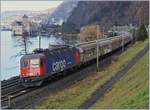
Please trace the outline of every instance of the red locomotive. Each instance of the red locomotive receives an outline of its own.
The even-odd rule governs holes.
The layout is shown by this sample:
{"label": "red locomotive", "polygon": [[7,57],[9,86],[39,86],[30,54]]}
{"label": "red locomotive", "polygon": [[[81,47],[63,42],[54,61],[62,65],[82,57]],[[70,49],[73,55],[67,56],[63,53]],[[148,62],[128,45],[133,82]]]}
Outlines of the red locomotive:
{"label": "red locomotive", "polygon": [[41,84],[44,80],[45,79],[49,78],[54,74],[59,72],[62,71],[72,68],[76,66],[80,63],[80,54],[78,50],[76,48],[72,47],[65,47],[61,48],[52,50],[46,49],[40,52],[35,52],[34,54],[26,55],[23,56],[20,61],[21,63],[21,75],[20,73],[21,81],[22,83],[27,86],[27,85],[32,86],[37,86],[41,85]]}

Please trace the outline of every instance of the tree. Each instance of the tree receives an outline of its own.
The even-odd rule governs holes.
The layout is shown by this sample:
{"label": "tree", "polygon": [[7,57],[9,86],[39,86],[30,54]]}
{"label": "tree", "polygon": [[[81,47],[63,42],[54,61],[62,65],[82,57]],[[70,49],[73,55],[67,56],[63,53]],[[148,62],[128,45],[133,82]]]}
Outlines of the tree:
{"label": "tree", "polygon": [[15,56],[19,56],[28,54],[28,46],[32,44],[31,41],[30,41],[28,36],[24,35],[20,37],[17,41],[18,42],[17,45],[18,43],[17,47],[18,45],[21,49],[17,55]]}
{"label": "tree", "polygon": [[[98,39],[97,38],[97,25],[89,25],[82,27],[80,31],[80,41],[82,42],[86,42],[94,40]],[[99,29],[98,35],[99,37],[103,35],[101,33]]]}
{"label": "tree", "polygon": [[147,37],[148,39],[148,33],[144,24],[141,24],[138,30],[137,31],[137,40],[140,41],[144,41]]}
{"label": "tree", "polygon": [[78,33],[79,30],[76,28],[75,24],[72,24],[74,23],[67,21],[69,22],[64,22],[62,25],[62,32],[65,33]]}

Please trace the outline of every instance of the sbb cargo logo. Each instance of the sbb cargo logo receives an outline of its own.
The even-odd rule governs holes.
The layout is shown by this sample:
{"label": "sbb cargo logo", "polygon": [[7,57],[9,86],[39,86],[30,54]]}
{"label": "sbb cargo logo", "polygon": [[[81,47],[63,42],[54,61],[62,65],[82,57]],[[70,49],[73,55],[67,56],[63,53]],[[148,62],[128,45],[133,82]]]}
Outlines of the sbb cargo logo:
{"label": "sbb cargo logo", "polygon": [[65,67],[66,69],[66,61],[65,60],[61,60],[61,61],[54,62],[52,65],[53,72],[54,71],[63,71],[64,69]]}

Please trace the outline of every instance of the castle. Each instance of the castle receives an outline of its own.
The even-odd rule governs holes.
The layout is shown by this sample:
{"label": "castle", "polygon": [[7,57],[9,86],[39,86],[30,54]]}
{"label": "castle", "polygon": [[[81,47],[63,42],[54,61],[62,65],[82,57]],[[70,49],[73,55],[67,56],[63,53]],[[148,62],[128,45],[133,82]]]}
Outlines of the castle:
{"label": "castle", "polygon": [[12,23],[12,31],[14,36],[20,36],[24,35],[31,36],[34,34],[36,34],[34,33],[38,31],[37,26],[38,28],[37,24],[30,21],[27,15],[23,15],[22,20],[19,21],[17,20]]}

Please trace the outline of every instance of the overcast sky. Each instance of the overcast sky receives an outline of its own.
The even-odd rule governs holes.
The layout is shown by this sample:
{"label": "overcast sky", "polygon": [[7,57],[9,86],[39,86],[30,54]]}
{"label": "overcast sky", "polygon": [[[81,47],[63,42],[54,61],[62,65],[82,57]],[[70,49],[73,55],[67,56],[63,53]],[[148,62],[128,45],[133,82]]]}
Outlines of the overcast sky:
{"label": "overcast sky", "polygon": [[45,10],[49,8],[53,8],[57,7],[61,2],[62,4],[62,1],[1,1],[1,10],[2,12],[6,11],[21,10],[26,10],[37,11],[41,11]]}

